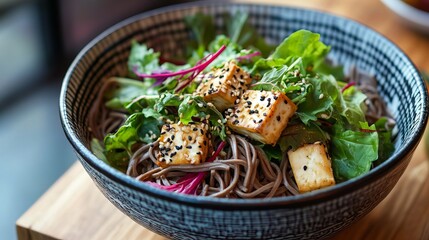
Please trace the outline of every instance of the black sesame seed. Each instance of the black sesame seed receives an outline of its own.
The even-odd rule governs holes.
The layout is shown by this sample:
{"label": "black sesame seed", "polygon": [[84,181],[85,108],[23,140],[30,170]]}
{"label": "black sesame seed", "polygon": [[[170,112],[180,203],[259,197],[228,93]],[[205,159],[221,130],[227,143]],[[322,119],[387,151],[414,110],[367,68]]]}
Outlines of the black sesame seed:
{"label": "black sesame seed", "polygon": [[270,107],[271,103],[269,101],[266,107]]}
{"label": "black sesame seed", "polygon": [[238,124],[239,122],[240,121],[237,120],[233,121],[233,124]]}
{"label": "black sesame seed", "polygon": [[286,100],[283,101],[285,102],[283,103],[288,104],[288,101]]}
{"label": "black sesame seed", "polygon": [[161,136],[162,135],[166,134],[166,132],[161,132]]}
{"label": "black sesame seed", "polygon": [[204,146],[207,146],[207,141],[205,139],[203,142]]}
{"label": "black sesame seed", "polygon": [[248,98],[250,97],[246,96],[242,99],[247,100],[248,100]]}
{"label": "black sesame seed", "polygon": [[240,79],[243,79],[245,77],[242,75],[240,75]]}
{"label": "black sesame seed", "polygon": [[172,135],[171,138],[173,141],[175,139],[175,135]]}
{"label": "black sesame seed", "polygon": [[189,146],[186,146],[187,149],[192,149],[192,145],[187,145]]}
{"label": "black sesame seed", "polygon": [[192,139],[192,137],[190,136],[188,136],[188,140],[191,141]]}
{"label": "black sesame seed", "polygon": [[202,148],[202,146],[200,145],[198,145],[198,148]]}
{"label": "black sesame seed", "polygon": [[184,147],[181,145],[179,146],[175,146],[176,150],[180,150]]}
{"label": "black sesame seed", "polygon": [[305,164],[303,167],[304,172],[305,171],[307,170],[307,166]]}
{"label": "black sesame seed", "polygon": [[236,87],[233,85],[231,85],[232,89],[235,90],[236,90]]}
{"label": "black sesame seed", "polygon": [[253,121],[256,125],[256,120],[254,119],[253,120]]}
{"label": "black sesame seed", "polygon": [[224,76],[225,75],[220,75],[219,78],[223,78]]}
{"label": "black sesame seed", "polygon": [[261,96],[260,99],[260,101],[264,101],[265,97],[266,96]]}
{"label": "black sesame seed", "polygon": [[177,153],[178,152],[174,152],[170,154],[170,157],[174,157]]}
{"label": "black sesame seed", "polygon": [[278,99],[278,96],[275,96],[273,97],[275,101],[276,100]]}
{"label": "black sesame seed", "polygon": [[198,152],[195,154],[200,155],[202,154],[202,152]]}
{"label": "black sesame seed", "polygon": [[250,101],[245,102],[249,105],[251,105],[253,103]]}
{"label": "black sesame seed", "polygon": [[262,123],[263,119],[261,119],[257,122],[259,123]]}
{"label": "black sesame seed", "polygon": [[193,131],[197,131],[198,129],[197,128],[193,128]]}
{"label": "black sesame seed", "polygon": [[167,148],[166,147],[165,152],[170,152],[171,150],[171,148]]}
{"label": "black sesame seed", "polygon": [[200,129],[200,132],[203,136],[204,134],[204,133],[203,129]]}
{"label": "black sesame seed", "polygon": [[240,72],[240,68],[237,68],[236,71],[236,73],[239,73]]}
{"label": "black sesame seed", "polygon": [[282,117],[278,116],[276,117],[277,121],[280,121],[282,119],[280,118]]}
{"label": "black sesame seed", "polygon": [[263,116],[267,116],[267,113],[263,113]]}

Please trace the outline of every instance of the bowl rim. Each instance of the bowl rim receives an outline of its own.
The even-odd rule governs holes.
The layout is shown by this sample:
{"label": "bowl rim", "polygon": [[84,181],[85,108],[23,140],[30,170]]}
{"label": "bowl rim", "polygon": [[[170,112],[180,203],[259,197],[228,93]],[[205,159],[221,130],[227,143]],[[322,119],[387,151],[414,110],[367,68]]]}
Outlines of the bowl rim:
{"label": "bowl rim", "polygon": [[426,87],[415,65],[405,53],[385,36],[369,27],[355,20],[324,11],[294,6],[259,3],[228,2],[237,6],[263,6],[268,7],[272,6],[319,14],[326,14],[357,25],[374,34],[401,54],[413,69],[412,75],[416,77],[419,91],[423,98],[423,108],[422,119],[407,145],[391,156],[381,164],[366,174],[328,188],[294,196],[280,197],[265,199],[232,199],[205,197],[188,195],[165,191],[140,182],[133,178],[128,176],[108,165],[98,158],[87,148],[83,144],[76,135],[66,114],[66,96],[68,85],[74,70],[82,58],[100,41],[121,28],[136,21],[172,11],[177,11],[195,7],[212,7],[224,4],[224,1],[199,1],[172,5],[152,10],[135,15],[117,23],[101,33],[86,45],[78,54],[71,64],[66,73],[62,84],[59,101],[59,108],[61,124],[67,138],[78,155],[80,160],[84,161],[97,171],[113,181],[136,192],[163,200],[194,207],[214,209],[227,211],[242,210],[260,210],[310,206],[317,203],[322,203],[357,190],[364,187],[369,183],[379,179],[391,169],[406,160],[408,154],[412,154],[422,137],[428,118],[428,105],[429,99]]}

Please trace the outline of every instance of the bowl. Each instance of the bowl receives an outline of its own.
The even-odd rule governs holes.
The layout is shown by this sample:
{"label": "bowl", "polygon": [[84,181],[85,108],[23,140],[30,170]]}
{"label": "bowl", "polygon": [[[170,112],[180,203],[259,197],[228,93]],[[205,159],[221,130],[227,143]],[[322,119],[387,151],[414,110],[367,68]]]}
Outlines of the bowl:
{"label": "bowl", "polygon": [[383,3],[402,20],[405,24],[418,31],[425,34],[429,34],[429,12],[424,11],[414,7],[408,4],[402,0],[382,0]]}
{"label": "bowl", "polygon": [[[97,37],[80,52],[65,75],[60,98],[60,112],[63,128],[83,167],[106,198],[125,214],[141,225],[161,235],[175,239],[314,239],[328,237],[348,226],[369,212],[388,195],[406,168],[414,151],[422,136],[428,116],[428,95],[424,83],[412,62],[398,47],[378,33],[352,20],[313,10],[278,6],[203,1],[159,9],[135,16],[112,27]],[[215,16],[218,27],[225,23],[219,19],[224,12],[234,13],[238,11],[248,11],[251,23],[270,43],[278,43],[285,37],[296,30],[304,28],[321,34],[322,41],[332,46],[330,58],[348,67],[352,65],[374,74],[379,80],[378,88],[397,121],[398,132],[395,141],[396,150],[390,158],[367,174],[332,187],[296,196],[267,199],[223,199],[183,195],[161,190],[142,183],[112,168],[96,157],[90,150],[90,133],[88,129],[88,112],[102,83],[111,76],[125,75],[127,68],[127,60],[132,39],[136,39],[167,55],[173,56],[182,53],[184,44],[191,36],[183,21],[184,16],[200,12]]]}

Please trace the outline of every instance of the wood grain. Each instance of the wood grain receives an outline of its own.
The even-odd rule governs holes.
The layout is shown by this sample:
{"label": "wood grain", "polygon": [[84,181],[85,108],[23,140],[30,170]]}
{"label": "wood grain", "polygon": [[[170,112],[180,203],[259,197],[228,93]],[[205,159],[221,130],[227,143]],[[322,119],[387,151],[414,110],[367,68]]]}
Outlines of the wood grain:
{"label": "wood grain", "polygon": [[[72,240],[89,239],[127,239],[160,240],[164,238],[138,225],[118,210],[104,197],[84,171],[79,163],[75,163],[22,217],[16,222],[19,239],[68,239]],[[422,142],[417,148],[408,168],[396,186],[386,199],[365,217],[337,235],[333,239],[429,239],[429,161]],[[404,26],[399,19],[378,1],[370,0],[352,1],[330,0],[314,0],[308,1],[288,0],[282,1],[274,0],[262,1],[270,4],[297,6],[316,9],[329,12],[356,20],[380,32],[399,46],[419,68],[429,72],[429,61],[426,60],[429,55],[429,39]],[[260,0],[252,0],[246,2],[263,2]]]}

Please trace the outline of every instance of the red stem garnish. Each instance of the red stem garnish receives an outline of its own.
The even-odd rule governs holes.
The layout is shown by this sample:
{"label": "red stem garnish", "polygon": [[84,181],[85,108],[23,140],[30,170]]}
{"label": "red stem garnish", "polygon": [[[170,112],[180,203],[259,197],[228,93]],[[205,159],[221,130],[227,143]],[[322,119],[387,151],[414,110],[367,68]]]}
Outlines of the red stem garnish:
{"label": "red stem garnish", "polygon": [[[149,74],[143,73],[138,72],[137,66],[134,66],[133,71],[138,77],[145,78],[152,78],[157,79],[156,83],[158,85],[164,81],[169,77],[180,76],[179,80],[179,84],[175,91],[177,93],[191,83],[196,76],[201,72],[221,54],[225,50],[226,46],[224,44],[218,51],[213,54],[209,54],[199,61],[197,63],[194,67],[188,69],[180,70],[176,72],[169,72],[153,73]],[[185,76],[190,73],[190,76],[186,77],[186,81],[180,85],[180,81],[185,80]]]}
{"label": "red stem garnish", "polygon": [[249,60],[253,57],[262,55],[260,54],[262,53],[258,51],[253,53],[252,53],[242,56],[238,56],[236,59],[236,60],[241,61],[245,60]]}
{"label": "red stem garnish", "polygon": [[356,85],[356,82],[352,81],[348,83],[342,88],[341,93],[342,91],[342,93],[346,90],[352,86]]}
{"label": "red stem garnish", "polygon": [[[197,173],[189,173],[184,176],[178,180],[175,184],[168,186],[161,185],[157,183],[151,182],[145,182],[155,187],[169,191],[174,192],[186,194],[195,194],[198,187],[204,179],[206,176],[207,172],[201,172]],[[226,144],[226,142],[222,141],[215,152],[210,158],[205,161],[207,162],[211,162],[215,160],[222,150]]]}

